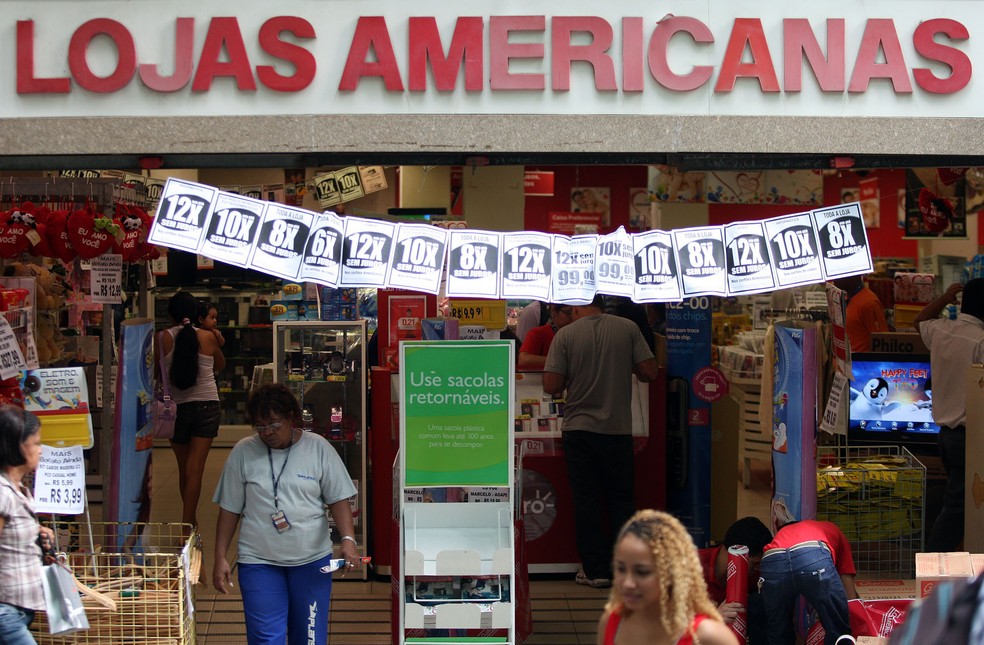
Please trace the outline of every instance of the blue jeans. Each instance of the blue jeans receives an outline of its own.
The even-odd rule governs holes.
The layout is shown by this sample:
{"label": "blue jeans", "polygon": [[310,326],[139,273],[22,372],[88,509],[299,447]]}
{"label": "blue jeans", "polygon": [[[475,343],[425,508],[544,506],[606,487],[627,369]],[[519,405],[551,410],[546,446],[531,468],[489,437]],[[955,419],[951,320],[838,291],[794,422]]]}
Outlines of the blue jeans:
{"label": "blue jeans", "polygon": [[0,642],[4,645],[37,645],[28,628],[33,620],[35,612],[8,604],[0,603]]}
{"label": "blue jeans", "polygon": [[329,554],[320,560],[305,565],[293,566],[283,566],[260,564],[238,564],[238,578],[240,583],[249,645],[284,645],[285,636],[289,645],[327,645],[329,607],[332,583],[332,573],[323,573],[319,570],[328,564],[333,555]]}
{"label": "blue jeans", "polygon": [[927,552],[946,552],[957,551],[964,537],[964,509],[966,450],[966,438],[964,426],[953,428],[942,425],[938,439],[938,444],[941,461],[947,476],[946,486],[944,492],[942,509],[933,526],[927,542]]}
{"label": "blue jeans", "polygon": [[824,546],[806,546],[770,553],[762,559],[760,566],[760,587],[768,624],[768,645],[790,645],[795,643],[793,619],[794,607],[798,596],[802,595],[817,613],[826,633],[824,644],[834,645],[839,636],[851,633],[848,604],[843,584],[833,562],[829,549]]}

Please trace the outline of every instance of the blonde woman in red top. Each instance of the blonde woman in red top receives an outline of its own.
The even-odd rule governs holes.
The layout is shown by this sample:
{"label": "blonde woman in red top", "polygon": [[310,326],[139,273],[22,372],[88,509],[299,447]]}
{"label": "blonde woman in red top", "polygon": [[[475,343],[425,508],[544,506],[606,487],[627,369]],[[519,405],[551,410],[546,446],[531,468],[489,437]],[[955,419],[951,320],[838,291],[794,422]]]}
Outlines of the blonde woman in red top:
{"label": "blonde woman in red top", "polygon": [[608,603],[598,625],[596,645],[737,645],[737,639],[723,621],[715,605],[709,598],[701,567],[693,541],[681,523],[669,513],[652,510],[643,510],[637,512],[622,528],[616,541],[613,565],[614,579]]}

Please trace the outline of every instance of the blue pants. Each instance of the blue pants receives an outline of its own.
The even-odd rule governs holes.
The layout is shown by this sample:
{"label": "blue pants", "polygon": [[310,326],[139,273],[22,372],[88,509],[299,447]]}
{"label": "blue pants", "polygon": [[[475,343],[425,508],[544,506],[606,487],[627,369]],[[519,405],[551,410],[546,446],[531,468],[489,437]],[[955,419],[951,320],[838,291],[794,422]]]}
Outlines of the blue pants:
{"label": "blue pants", "polygon": [[35,612],[8,604],[0,603],[0,642],[4,645],[37,645],[28,628],[33,620]]}
{"label": "blue pants", "polygon": [[262,564],[238,564],[238,575],[243,601],[248,643],[252,645],[284,645],[285,636],[289,645],[327,645],[332,573],[321,573],[320,568],[327,566],[332,556],[329,554],[320,560],[301,566],[282,566]]}
{"label": "blue pants", "polygon": [[848,604],[843,584],[833,562],[829,549],[825,545],[794,548],[764,556],[760,564],[761,594],[768,622],[767,628],[769,645],[788,645],[795,642],[793,619],[794,608],[797,597],[801,594],[817,613],[826,633],[825,645],[835,645],[838,637],[851,634]]}

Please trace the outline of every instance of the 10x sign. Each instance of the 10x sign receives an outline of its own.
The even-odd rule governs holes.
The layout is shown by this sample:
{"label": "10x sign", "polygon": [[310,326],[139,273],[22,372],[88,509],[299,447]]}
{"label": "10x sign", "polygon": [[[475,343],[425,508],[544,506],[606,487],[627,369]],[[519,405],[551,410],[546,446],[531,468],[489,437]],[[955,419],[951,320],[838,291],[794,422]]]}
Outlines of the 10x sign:
{"label": "10x sign", "polygon": [[503,272],[501,294],[502,298],[518,297],[545,300],[549,299],[550,285],[552,236],[547,234],[529,233],[508,233],[503,235]]}
{"label": "10x sign", "polygon": [[215,207],[209,220],[200,253],[210,258],[238,266],[245,266],[249,251],[257,236],[260,222],[266,203],[228,193],[220,193],[215,203]]}
{"label": "10x sign", "polygon": [[202,241],[205,223],[219,194],[215,188],[174,179],[169,179],[165,185],[148,239],[149,244],[157,244],[197,253]]}
{"label": "10x sign", "polygon": [[401,224],[397,229],[394,253],[391,262],[390,273],[387,285],[391,288],[406,288],[435,294],[439,291],[447,244],[447,230],[427,225]]}

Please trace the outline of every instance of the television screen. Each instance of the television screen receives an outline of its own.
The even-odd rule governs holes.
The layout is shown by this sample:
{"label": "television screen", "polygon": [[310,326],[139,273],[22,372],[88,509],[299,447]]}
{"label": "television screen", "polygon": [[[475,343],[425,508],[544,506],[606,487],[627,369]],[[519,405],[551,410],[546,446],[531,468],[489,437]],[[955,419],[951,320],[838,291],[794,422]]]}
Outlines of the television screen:
{"label": "television screen", "polygon": [[869,442],[935,442],[939,429],[932,418],[932,386],[929,355],[923,354],[857,353],[852,355],[852,367],[854,378],[850,386],[849,438]]}

